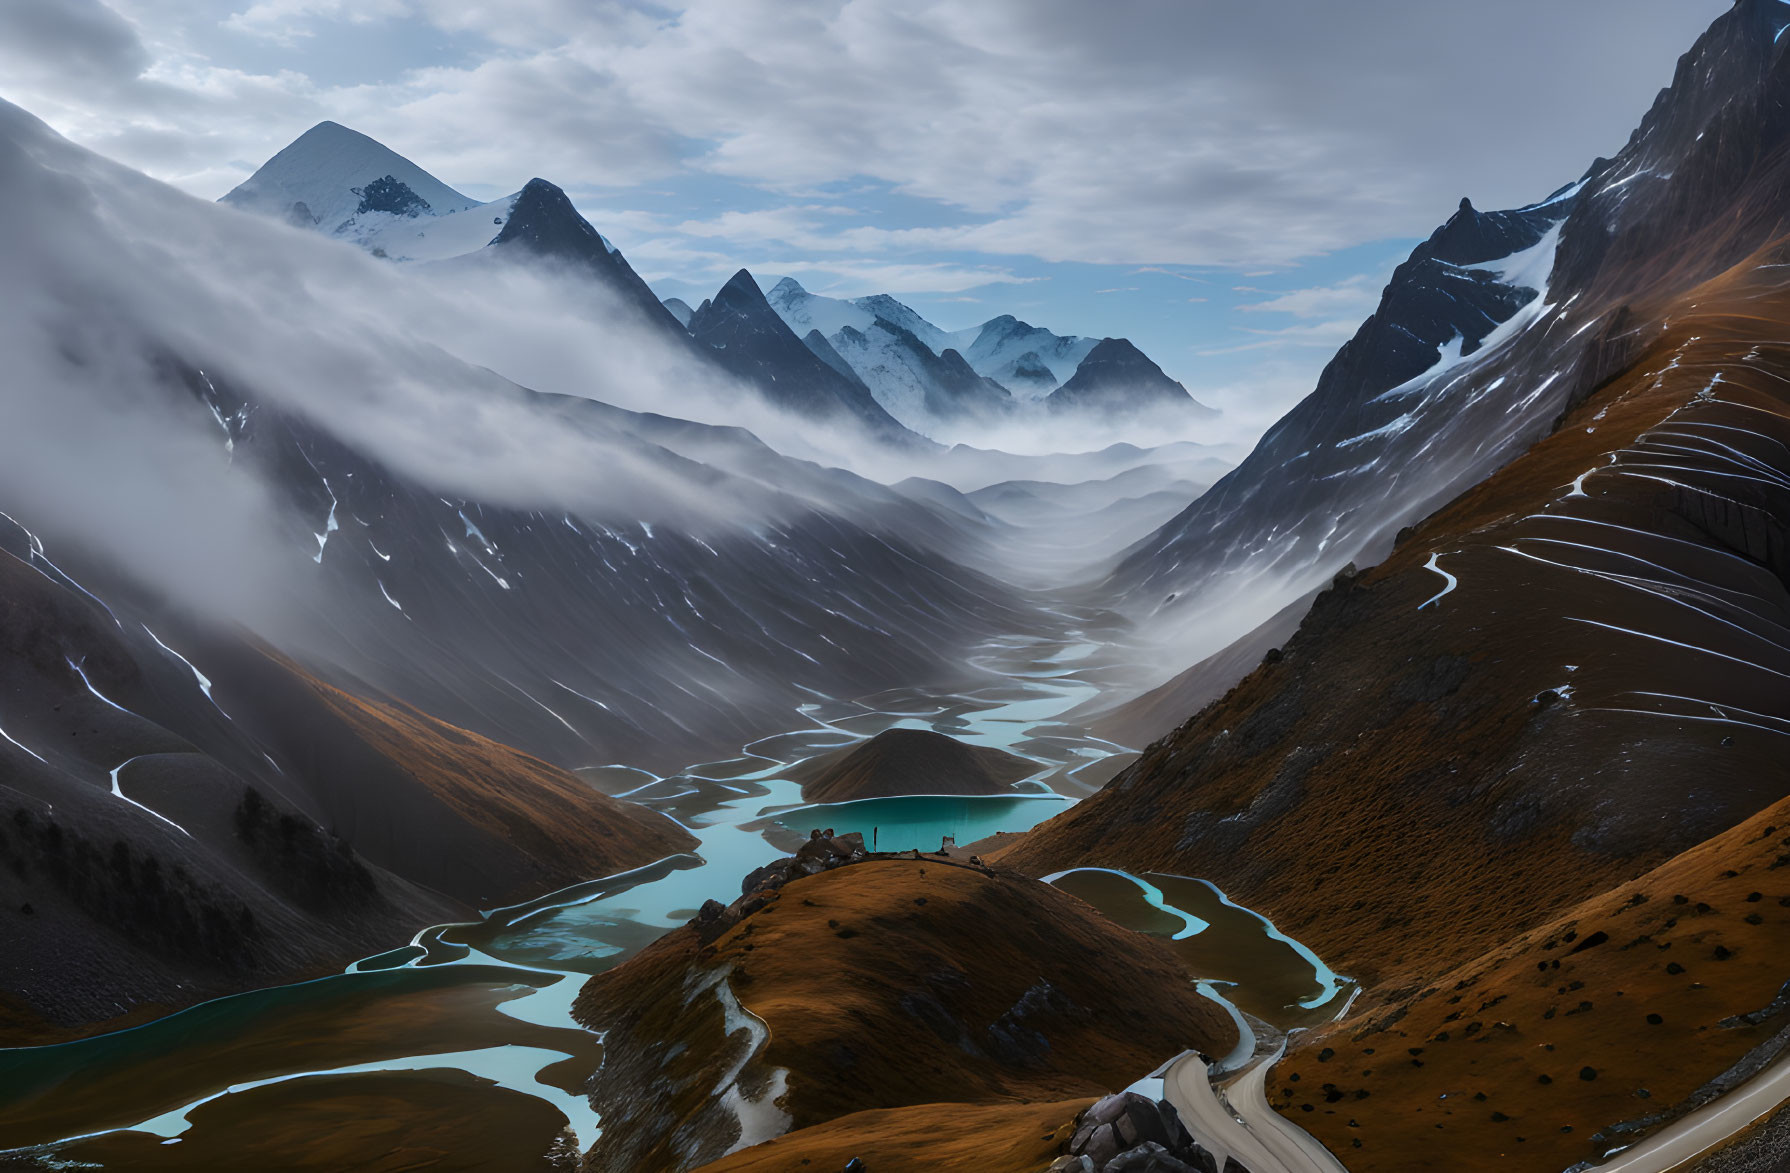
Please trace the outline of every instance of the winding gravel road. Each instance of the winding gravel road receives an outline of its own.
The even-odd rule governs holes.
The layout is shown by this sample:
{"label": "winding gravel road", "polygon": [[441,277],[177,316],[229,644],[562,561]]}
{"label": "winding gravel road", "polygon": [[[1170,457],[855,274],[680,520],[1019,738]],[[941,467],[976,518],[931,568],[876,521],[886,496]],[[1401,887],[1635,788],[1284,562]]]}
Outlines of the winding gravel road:
{"label": "winding gravel road", "polygon": [[1597,1173],[1669,1173],[1737,1135],[1790,1100],[1790,1060],[1778,1063],[1735,1091],[1690,1114],[1597,1167]]}
{"label": "winding gravel road", "polygon": [[1231,1085],[1224,1098],[1213,1088],[1207,1063],[1197,1054],[1189,1052],[1172,1063],[1164,1075],[1165,1095],[1193,1136],[1215,1157],[1220,1168],[1231,1157],[1254,1173],[1347,1173],[1345,1167],[1311,1136],[1271,1109],[1266,1098],[1266,1077],[1279,1055],[1262,1060]]}
{"label": "winding gravel road", "polygon": [[[1231,1157],[1254,1173],[1348,1173],[1345,1167],[1313,1137],[1269,1107],[1265,1083],[1279,1053],[1258,1062],[1221,1094],[1213,1087],[1207,1062],[1191,1051],[1174,1061],[1163,1074],[1165,1095],[1195,1139],[1217,1159],[1220,1168]],[[1683,1118],[1596,1168],[1594,1173],[1671,1173],[1734,1137],[1790,1101],[1790,1060],[1783,1061],[1732,1093]]]}

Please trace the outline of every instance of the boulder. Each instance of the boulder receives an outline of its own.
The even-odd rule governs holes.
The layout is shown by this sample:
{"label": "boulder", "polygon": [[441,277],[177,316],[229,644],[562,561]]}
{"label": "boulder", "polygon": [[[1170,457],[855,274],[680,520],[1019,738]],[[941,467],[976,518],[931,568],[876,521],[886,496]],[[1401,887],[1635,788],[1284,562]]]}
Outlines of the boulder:
{"label": "boulder", "polygon": [[1081,1155],[1086,1156],[1098,1170],[1104,1170],[1109,1162],[1118,1156],[1126,1147],[1119,1142],[1112,1124],[1100,1124],[1095,1127]]}
{"label": "boulder", "polygon": [[1180,1159],[1158,1143],[1148,1142],[1115,1157],[1102,1168],[1101,1173],[1198,1173],[1196,1166]]}

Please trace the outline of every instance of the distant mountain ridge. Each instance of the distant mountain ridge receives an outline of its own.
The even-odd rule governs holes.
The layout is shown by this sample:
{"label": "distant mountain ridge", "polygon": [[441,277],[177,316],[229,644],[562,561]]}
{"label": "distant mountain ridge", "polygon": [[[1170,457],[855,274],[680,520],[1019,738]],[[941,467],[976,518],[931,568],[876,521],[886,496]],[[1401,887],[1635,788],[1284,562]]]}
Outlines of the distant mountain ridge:
{"label": "distant mountain ridge", "polygon": [[769,403],[807,419],[854,423],[875,439],[904,446],[924,443],[881,407],[867,386],[816,357],[765,303],[755,283],[732,284],[699,310],[663,304],[617,248],[580,214],[562,188],[536,177],[513,195],[487,203],[472,200],[375,140],[330,121],[308,130],[220,202],[358,244],[376,256],[398,262],[441,262],[480,254],[529,259],[567,267],[610,291],[658,338],[721,374],[748,383]]}
{"label": "distant mountain ridge", "polygon": [[815,418],[844,414],[856,419],[874,434],[887,439],[900,438],[907,430],[881,407],[863,384],[849,379],[816,354],[777,316],[749,272],[742,269],[716,295],[696,310],[687,325],[691,337],[711,351],[718,363],[740,377],[768,387],[767,396],[781,405]]}
{"label": "distant mountain ridge", "polygon": [[[494,250],[566,263],[605,286],[642,317],[654,333],[757,389],[768,402],[808,418],[852,420],[880,439],[910,446],[922,437],[945,438],[962,427],[1079,413],[1101,420],[1152,413],[1192,420],[1215,415],[1127,341],[1061,336],[1004,314],[968,331],[946,332],[886,293],[848,300],[813,295],[789,277],[765,291],[732,281],[709,302],[695,310],[679,298],[662,301],[557,186],[537,177],[513,195],[488,202],[474,201],[376,140],[332,121],[307,130],[219,202],[358,244],[379,257],[398,262],[441,262]],[[1083,364],[1104,347],[1102,363],[1084,373]]]}
{"label": "distant mountain ridge", "polygon": [[[1197,418],[1216,416],[1127,340],[1060,336],[1006,314],[967,330],[947,333],[889,294],[845,300],[813,294],[792,278],[784,277],[765,294],[768,302],[795,332],[820,335],[895,418],[920,434],[937,435],[960,423],[1079,412],[1108,417],[1155,411]],[[1099,352],[1097,365],[1084,371],[1084,364]],[[1076,387],[1061,398],[1053,398],[1073,382]]]}

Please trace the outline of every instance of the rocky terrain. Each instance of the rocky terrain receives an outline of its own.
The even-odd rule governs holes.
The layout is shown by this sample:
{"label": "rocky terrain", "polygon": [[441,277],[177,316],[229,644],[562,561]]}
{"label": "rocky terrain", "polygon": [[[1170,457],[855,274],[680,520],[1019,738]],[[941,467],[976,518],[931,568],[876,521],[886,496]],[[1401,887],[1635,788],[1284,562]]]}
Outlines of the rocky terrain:
{"label": "rocky terrain", "polygon": [[811,349],[777,316],[749,271],[741,270],[711,299],[697,307],[687,325],[690,335],[730,372],[761,387],[770,400],[807,418],[854,420],[880,439],[898,441],[918,440],[879,404],[862,381],[843,374]]}

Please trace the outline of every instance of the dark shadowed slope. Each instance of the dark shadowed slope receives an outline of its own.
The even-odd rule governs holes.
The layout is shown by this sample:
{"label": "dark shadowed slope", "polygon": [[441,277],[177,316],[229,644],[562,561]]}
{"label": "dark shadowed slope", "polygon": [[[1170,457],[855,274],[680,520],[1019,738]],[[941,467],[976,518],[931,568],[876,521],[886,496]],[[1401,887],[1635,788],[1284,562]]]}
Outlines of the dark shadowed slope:
{"label": "dark shadowed slope", "polygon": [[221,993],[335,969],[436,921],[664,858],[694,844],[682,830],[656,814],[606,798],[540,761],[409,711],[332,689],[238,638],[200,635],[177,620],[116,601],[103,605],[41,555],[27,533],[7,521],[0,533],[0,862],[0,922],[14,947],[0,952],[0,1034],[16,1043],[151,1006],[168,1009]]}
{"label": "dark shadowed slope", "polygon": [[807,761],[790,776],[802,785],[804,797],[812,802],[837,802],[904,795],[987,795],[1011,792],[1011,784],[1037,772],[1037,764],[993,748],[971,746],[927,729],[891,729],[855,746]]}
{"label": "dark shadowed slope", "polygon": [[1072,377],[1044,400],[1052,412],[1091,411],[1115,415],[1158,410],[1178,410],[1209,418],[1218,414],[1192,398],[1183,385],[1169,377],[1127,339],[1108,339],[1099,342],[1080,364]]}
{"label": "dark shadowed slope", "polygon": [[579,214],[562,189],[542,179],[534,178],[519,193],[500,232],[490,242],[497,254],[527,253],[539,259],[575,266],[637,312],[642,322],[657,335],[688,346],[683,324],[655,295],[645,281],[638,276],[620,252],[609,247],[597,230]]}
{"label": "dark shadowed slope", "polygon": [[848,379],[810,350],[776,314],[748,270],[741,270],[710,300],[697,309],[689,324],[689,332],[699,343],[713,351],[715,361],[731,373],[759,387],[772,403],[810,419],[857,422],[881,439],[917,440],[878,404],[861,382]]}
{"label": "dark shadowed slope", "polygon": [[1521,213],[1479,213],[1466,205],[1396,270],[1376,312],[1324,370],[1315,392],[1272,428],[1247,459],[1175,519],[1131,550],[1100,590],[1157,633],[1176,656],[1158,667],[1159,680],[1222,649],[1225,643],[1320,587],[1346,563],[1380,556],[1395,532],[1538,440],[1580,384],[1569,358],[1546,367],[1521,395],[1514,394],[1510,363],[1527,369],[1573,338],[1584,319],[1563,317],[1564,296],[1546,290],[1557,238],[1552,230],[1573,206],[1569,195]]}

